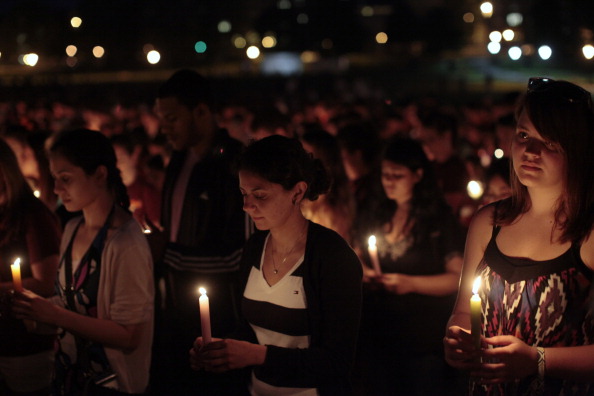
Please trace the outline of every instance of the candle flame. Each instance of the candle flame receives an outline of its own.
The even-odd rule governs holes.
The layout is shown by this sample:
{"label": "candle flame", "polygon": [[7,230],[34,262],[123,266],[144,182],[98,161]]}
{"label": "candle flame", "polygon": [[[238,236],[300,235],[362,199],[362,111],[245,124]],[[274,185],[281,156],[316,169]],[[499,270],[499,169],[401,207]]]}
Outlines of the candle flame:
{"label": "candle flame", "polygon": [[474,281],[472,289],[473,294],[477,294],[481,283],[481,278],[479,275]]}
{"label": "candle flame", "polygon": [[198,290],[201,295],[206,295],[206,289],[204,287],[200,287]]}
{"label": "candle flame", "polygon": [[20,264],[21,259],[19,258],[18,258],[14,261],[13,265],[15,266],[19,266]]}
{"label": "candle flame", "polygon": [[368,240],[368,243],[369,247],[375,247],[376,243],[376,237],[373,235],[371,235]]}

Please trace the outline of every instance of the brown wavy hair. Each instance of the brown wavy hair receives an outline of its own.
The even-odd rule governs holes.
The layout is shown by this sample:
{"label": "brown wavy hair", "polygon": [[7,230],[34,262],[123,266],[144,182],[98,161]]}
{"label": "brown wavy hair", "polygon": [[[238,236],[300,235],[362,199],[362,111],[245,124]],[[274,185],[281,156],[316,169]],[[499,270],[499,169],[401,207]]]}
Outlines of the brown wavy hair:
{"label": "brown wavy hair", "polygon": [[[564,194],[559,198],[555,212],[555,226],[561,230],[560,242],[581,242],[588,236],[592,228],[594,217],[594,158],[591,153],[594,148],[594,115],[591,96],[589,92],[574,84],[566,81],[556,81],[548,79],[544,84],[529,90],[520,99],[516,108],[516,122],[524,110],[543,139],[544,138],[559,145],[566,160]],[[509,225],[521,215],[529,210],[531,203],[527,189],[519,180],[511,165],[510,170],[511,198],[505,200],[496,213],[494,220],[497,225]]]}

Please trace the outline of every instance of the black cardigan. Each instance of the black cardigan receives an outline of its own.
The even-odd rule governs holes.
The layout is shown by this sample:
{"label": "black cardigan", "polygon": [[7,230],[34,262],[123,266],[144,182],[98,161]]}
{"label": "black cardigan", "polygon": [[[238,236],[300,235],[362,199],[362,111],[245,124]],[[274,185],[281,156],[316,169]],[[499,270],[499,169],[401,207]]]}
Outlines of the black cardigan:
{"label": "black cardigan", "polygon": [[[293,386],[318,388],[321,395],[351,395],[350,375],[353,366],[360,322],[362,269],[359,259],[349,245],[335,232],[310,221],[303,264],[303,283],[306,296],[308,317],[311,334],[310,348],[304,349],[292,349],[273,346],[268,346],[264,364],[255,368],[259,378],[269,378],[280,384],[289,384]],[[258,232],[250,238],[244,249],[241,264],[243,279],[242,294],[252,266],[259,266],[267,232]],[[257,344],[256,337],[248,323],[244,319],[240,330],[236,336]]]}

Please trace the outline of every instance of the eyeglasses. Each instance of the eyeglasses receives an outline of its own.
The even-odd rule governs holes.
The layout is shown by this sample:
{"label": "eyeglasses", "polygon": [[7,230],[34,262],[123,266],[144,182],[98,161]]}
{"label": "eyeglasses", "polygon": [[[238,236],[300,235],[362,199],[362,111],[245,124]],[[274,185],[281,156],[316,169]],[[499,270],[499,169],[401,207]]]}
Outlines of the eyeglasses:
{"label": "eyeglasses", "polygon": [[537,77],[533,77],[528,80],[527,93],[535,93],[546,92],[554,89],[556,94],[561,98],[571,103],[586,103],[589,108],[592,108],[592,98],[590,92],[572,83],[565,81],[557,81],[551,78]]}

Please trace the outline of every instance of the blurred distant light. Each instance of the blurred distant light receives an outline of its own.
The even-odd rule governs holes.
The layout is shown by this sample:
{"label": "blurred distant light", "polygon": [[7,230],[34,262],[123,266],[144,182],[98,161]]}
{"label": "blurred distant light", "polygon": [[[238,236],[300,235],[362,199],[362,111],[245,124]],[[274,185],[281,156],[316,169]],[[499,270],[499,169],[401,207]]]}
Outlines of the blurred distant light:
{"label": "blurred distant light", "polygon": [[506,17],[506,21],[509,26],[514,27],[520,26],[523,22],[523,18],[522,14],[517,12],[512,12],[514,13],[509,13]]}
{"label": "blurred distant light", "polygon": [[508,54],[511,60],[516,60],[520,59],[522,55],[522,51],[520,47],[514,46],[515,47],[511,47],[508,51]]}
{"label": "blurred distant light", "polygon": [[473,23],[475,19],[474,13],[468,12],[463,15],[463,21],[466,23]]}
{"label": "blurred distant light", "polygon": [[82,19],[79,17],[72,17],[70,21],[72,27],[75,28],[79,28],[82,24]]}
{"label": "blurred distant light", "polygon": [[495,42],[491,41],[487,46],[488,51],[492,54],[498,54],[501,50],[501,45],[499,42]]}
{"label": "blurred distant light", "polygon": [[588,44],[583,46],[582,51],[585,58],[589,60],[593,58],[594,58],[594,46]]}
{"label": "blurred distant light", "polygon": [[151,64],[157,64],[160,60],[161,56],[158,50],[152,50],[147,53],[147,61]]}
{"label": "blurred distant light", "polygon": [[317,52],[311,51],[306,51],[302,52],[301,57],[300,57],[303,63],[311,63],[319,61],[320,57],[320,56]]}
{"label": "blurred distant light", "polygon": [[203,41],[197,41],[194,46],[194,49],[196,53],[205,53],[207,49],[207,46],[205,42]]}
{"label": "blurred distant light", "polygon": [[498,148],[494,151],[494,157],[498,159],[500,159],[504,157],[504,151],[502,149]]}
{"label": "blurred distant light", "polygon": [[489,35],[489,37],[490,41],[499,43],[502,39],[502,35],[501,32],[497,31],[492,31]]}
{"label": "blurred distant light", "polygon": [[279,0],[277,3],[277,8],[280,9],[291,9],[291,4],[290,0]]}
{"label": "blurred distant light", "polygon": [[302,62],[298,54],[286,52],[280,52],[276,53],[268,54],[263,61],[260,67],[263,74],[273,75],[275,74],[286,75],[293,75],[302,72],[303,67]]}
{"label": "blurred distant light", "polygon": [[297,23],[302,24],[306,24],[309,22],[309,18],[307,14],[303,13],[299,13],[297,17]]}
{"label": "blurred distant light", "polygon": [[262,40],[262,46],[265,48],[271,48],[275,47],[277,42],[275,37],[271,35],[267,35],[269,36],[265,36]]}
{"label": "blurred distant light", "polygon": [[484,189],[482,183],[478,181],[474,180],[472,180],[468,182],[467,187],[467,192],[469,196],[473,199],[477,199],[481,197],[483,193]]}
{"label": "blurred distant light", "polygon": [[70,57],[74,57],[76,55],[77,51],[77,47],[73,45],[68,45],[65,50],[66,54]]}
{"label": "blurred distant light", "polygon": [[2,54],[0,51],[0,59],[2,55]]}
{"label": "blurred distant light", "polygon": [[361,15],[364,17],[371,17],[375,14],[374,13],[373,7],[369,6],[365,6],[361,8]]}
{"label": "blurred distant light", "polygon": [[260,35],[255,31],[249,31],[246,35],[247,44],[256,45],[260,42]]}
{"label": "blurred distant light", "polygon": [[254,46],[250,46],[246,51],[246,54],[249,59],[257,59],[260,55],[260,51],[258,47]]}
{"label": "blurred distant light", "polygon": [[101,58],[103,57],[105,53],[105,49],[101,46],[95,46],[92,51],[93,55],[97,58]]}
{"label": "blurred distant light", "polygon": [[388,35],[384,32],[380,32],[376,34],[375,38],[377,43],[380,44],[386,44],[388,40]]}
{"label": "blurred distant light", "polygon": [[502,34],[503,38],[507,41],[511,41],[514,39],[515,35],[514,31],[511,29],[506,29]]}
{"label": "blurred distant light", "polygon": [[66,62],[67,66],[71,67],[75,67],[78,62],[78,59],[75,57],[68,57],[66,60]]}
{"label": "blurred distant light", "polygon": [[547,45],[543,45],[538,48],[538,53],[542,60],[549,60],[552,55],[552,48]]}
{"label": "blurred distant light", "polygon": [[232,38],[232,42],[235,47],[236,48],[240,49],[241,48],[245,48],[247,44],[247,42],[244,37],[240,36],[241,35],[237,35]]}
{"label": "blurred distant light", "polygon": [[329,38],[324,38],[321,43],[321,47],[326,50],[328,50],[332,48],[333,46],[333,41]]}
{"label": "blurred distant light", "polygon": [[488,18],[490,18],[493,14],[493,5],[492,3],[487,1],[488,2],[483,2],[480,6],[481,14],[482,12],[483,17]]}
{"label": "blurred distant light", "polygon": [[148,43],[143,46],[143,53],[146,55],[151,51],[155,49],[153,45],[149,43]]}
{"label": "blurred distant light", "polygon": [[36,53],[29,53],[22,56],[22,63],[25,65],[33,67],[34,66],[38,63],[39,57]]}
{"label": "blurred distant light", "polygon": [[218,23],[217,28],[220,33],[227,33],[231,31],[232,26],[230,22],[226,20],[223,20]]}
{"label": "blurred distant light", "polygon": [[521,46],[521,51],[523,55],[530,56],[534,54],[535,50],[534,46],[530,44],[525,44]]}

